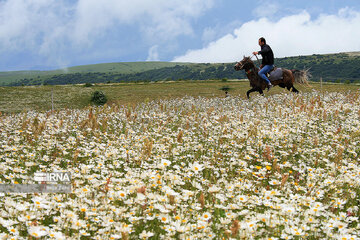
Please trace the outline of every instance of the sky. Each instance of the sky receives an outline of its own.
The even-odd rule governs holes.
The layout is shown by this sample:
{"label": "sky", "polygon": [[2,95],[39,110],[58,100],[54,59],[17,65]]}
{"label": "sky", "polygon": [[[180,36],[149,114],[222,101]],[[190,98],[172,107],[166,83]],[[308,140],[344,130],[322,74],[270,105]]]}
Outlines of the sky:
{"label": "sky", "polygon": [[155,61],[197,62],[234,62],[259,50],[258,39],[264,37],[273,50],[276,57],[360,51],[360,0],[315,0],[311,1],[295,0],[140,0],[0,0],[0,71],[29,70],[48,70],[80,65],[114,62]]}

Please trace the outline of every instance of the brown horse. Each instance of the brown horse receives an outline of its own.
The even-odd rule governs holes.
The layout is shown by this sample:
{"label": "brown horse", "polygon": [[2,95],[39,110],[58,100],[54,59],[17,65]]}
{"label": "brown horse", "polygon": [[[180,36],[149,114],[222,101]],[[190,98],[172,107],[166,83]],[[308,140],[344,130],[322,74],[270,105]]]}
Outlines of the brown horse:
{"label": "brown horse", "polygon": [[[259,69],[254,64],[250,57],[244,57],[242,61],[237,62],[234,68],[237,71],[242,70],[246,70],[246,75],[250,82],[251,89],[247,92],[247,96],[249,99],[249,94],[256,91],[263,95],[263,90],[267,89],[267,84],[258,74]],[[295,82],[302,84],[308,84],[308,79],[310,75],[308,70],[290,70],[282,68],[282,78],[272,80],[271,78],[269,79],[274,86],[278,85],[283,88],[287,88],[288,90],[297,93],[300,92],[293,86]]]}

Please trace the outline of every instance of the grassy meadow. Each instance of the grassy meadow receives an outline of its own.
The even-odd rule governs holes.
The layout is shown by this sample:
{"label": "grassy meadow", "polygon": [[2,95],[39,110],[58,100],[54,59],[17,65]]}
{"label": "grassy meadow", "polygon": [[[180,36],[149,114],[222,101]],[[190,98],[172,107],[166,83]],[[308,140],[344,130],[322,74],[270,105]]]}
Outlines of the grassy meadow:
{"label": "grassy meadow", "polygon": [[[327,84],[322,86],[313,83],[311,88],[299,87],[302,92],[297,95],[275,86],[265,97],[254,93],[250,101],[244,97],[249,87],[249,82],[198,81],[165,83],[97,85],[89,88],[81,86],[51,86],[0,88],[1,103],[0,126],[0,184],[35,184],[34,172],[71,172],[72,194],[56,193],[0,193],[0,239],[266,239],[360,239],[360,95],[359,86]],[[102,90],[109,98],[109,105],[96,107],[89,105],[90,93],[96,90]],[[220,88],[225,85],[231,86],[230,97],[225,98]],[[55,112],[51,113],[51,89],[54,94]]]}
{"label": "grassy meadow", "polygon": [[[189,81],[167,82],[141,83],[127,83],[97,84],[92,87],[84,87],[84,85],[68,85],[46,86],[3,87],[0,87],[0,112],[6,113],[27,111],[32,110],[45,111],[51,110],[51,97],[53,91],[53,102],[55,110],[68,109],[78,109],[86,107],[91,104],[90,99],[93,92],[97,90],[102,91],[108,97],[108,104],[116,103],[117,104],[135,104],[150,100],[169,99],[176,97],[192,96],[195,97],[199,96],[208,98],[215,97],[224,97],[225,93],[219,89],[225,86],[230,86],[230,95],[242,98],[246,98],[246,93],[250,88],[248,80],[238,81],[230,81],[225,82],[216,80],[208,81]],[[306,92],[310,92],[314,90],[325,92],[331,92],[336,91],[340,92],[357,91],[360,86],[349,84],[323,84],[321,88],[320,83],[311,83],[311,87],[302,86],[298,84],[295,86],[301,91]],[[289,92],[279,87],[275,87],[269,92],[265,92],[265,96],[281,93]],[[251,93],[252,98],[259,93]]]}

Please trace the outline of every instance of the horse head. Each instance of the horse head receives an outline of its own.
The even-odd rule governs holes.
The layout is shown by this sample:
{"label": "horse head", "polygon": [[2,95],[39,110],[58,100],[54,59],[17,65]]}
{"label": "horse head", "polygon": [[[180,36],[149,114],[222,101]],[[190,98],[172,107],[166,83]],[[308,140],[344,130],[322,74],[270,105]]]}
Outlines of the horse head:
{"label": "horse head", "polygon": [[244,57],[239,63],[238,61],[234,67],[235,70],[237,71],[242,70],[246,68],[253,67],[254,65],[254,64],[251,59],[250,57],[245,57],[244,55]]}

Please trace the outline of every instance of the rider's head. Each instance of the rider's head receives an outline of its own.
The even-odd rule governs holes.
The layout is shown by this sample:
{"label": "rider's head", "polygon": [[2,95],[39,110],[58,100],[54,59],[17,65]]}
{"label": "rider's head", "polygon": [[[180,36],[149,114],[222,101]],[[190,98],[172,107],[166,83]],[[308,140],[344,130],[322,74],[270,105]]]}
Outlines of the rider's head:
{"label": "rider's head", "polygon": [[266,44],[266,42],[265,38],[261,37],[260,39],[259,37],[259,45],[261,46],[265,44]]}

